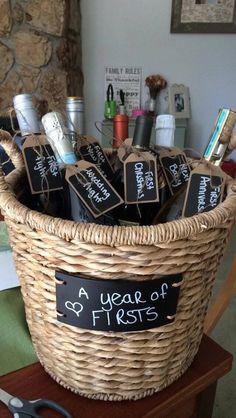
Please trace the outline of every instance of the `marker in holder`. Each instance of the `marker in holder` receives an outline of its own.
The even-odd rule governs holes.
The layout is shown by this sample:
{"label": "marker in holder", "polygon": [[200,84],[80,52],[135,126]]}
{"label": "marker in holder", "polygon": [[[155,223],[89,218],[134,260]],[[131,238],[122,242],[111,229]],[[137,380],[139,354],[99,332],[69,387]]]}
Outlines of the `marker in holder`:
{"label": "marker in holder", "polygon": [[107,99],[105,102],[105,104],[104,115],[106,119],[111,119],[116,115],[117,111],[116,101],[114,99],[114,93],[112,84],[109,84],[107,90]]}

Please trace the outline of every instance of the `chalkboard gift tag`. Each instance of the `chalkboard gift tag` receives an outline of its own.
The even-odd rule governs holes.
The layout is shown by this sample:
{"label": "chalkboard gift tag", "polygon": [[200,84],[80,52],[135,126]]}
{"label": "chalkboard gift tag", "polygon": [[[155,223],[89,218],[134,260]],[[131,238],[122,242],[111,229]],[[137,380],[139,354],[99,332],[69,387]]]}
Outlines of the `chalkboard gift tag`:
{"label": "chalkboard gift tag", "polygon": [[65,178],[88,209],[92,215],[96,218],[118,206],[123,203],[123,200],[110,183],[95,165],[84,160],[80,160],[74,165],[67,166]]}
{"label": "chalkboard gift tag", "polygon": [[180,274],[162,276],[148,280],[129,280],[125,279],[113,280],[104,280],[96,278],[76,276],[68,273],[56,272],[56,297],[57,317],[58,321],[80,328],[91,330],[123,332],[136,331],[140,331],[154,328],[174,322],[177,308],[180,287],[182,282],[182,275]]}
{"label": "chalkboard gift tag", "polygon": [[184,217],[189,217],[203,212],[207,212],[213,209],[222,201],[224,192],[226,175],[219,167],[209,164],[202,162],[192,171],[189,180],[182,213]]}
{"label": "chalkboard gift tag", "polygon": [[172,195],[182,188],[183,185],[189,180],[190,172],[190,168],[188,164],[186,156],[184,152],[176,147],[174,147],[169,149],[167,148],[161,150],[159,154],[159,159],[161,164]]}
{"label": "chalkboard gift tag", "polygon": [[62,178],[61,175],[56,158],[51,146],[48,142],[46,136],[42,135],[29,135],[24,142],[22,148],[22,152],[27,174],[28,179],[32,195],[34,194],[52,191],[59,190],[63,188]]}
{"label": "chalkboard gift tag", "polygon": [[81,136],[78,141],[77,146],[78,152],[83,159],[91,163],[95,164],[106,178],[110,181],[112,180],[114,173],[109,161],[104,151],[100,145],[94,137],[90,136]]}
{"label": "chalkboard gift tag", "polygon": [[157,173],[157,167],[156,158],[149,152],[140,152],[136,153],[132,153],[125,159],[124,164],[124,197],[125,203],[130,204],[144,203],[153,202],[158,202],[159,200],[158,184]]}

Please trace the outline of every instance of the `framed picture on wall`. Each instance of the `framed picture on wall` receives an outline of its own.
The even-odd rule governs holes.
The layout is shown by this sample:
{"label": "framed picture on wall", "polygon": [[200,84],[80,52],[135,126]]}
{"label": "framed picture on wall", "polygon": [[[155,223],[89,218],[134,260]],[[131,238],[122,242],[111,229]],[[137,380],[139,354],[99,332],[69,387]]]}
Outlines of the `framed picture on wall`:
{"label": "framed picture on wall", "polygon": [[171,29],[171,33],[236,33],[236,0],[172,0]]}
{"label": "framed picture on wall", "polygon": [[175,118],[183,119],[190,118],[190,103],[189,88],[185,86],[182,84],[172,84],[168,89],[168,95],[169,113],[175,116]]}

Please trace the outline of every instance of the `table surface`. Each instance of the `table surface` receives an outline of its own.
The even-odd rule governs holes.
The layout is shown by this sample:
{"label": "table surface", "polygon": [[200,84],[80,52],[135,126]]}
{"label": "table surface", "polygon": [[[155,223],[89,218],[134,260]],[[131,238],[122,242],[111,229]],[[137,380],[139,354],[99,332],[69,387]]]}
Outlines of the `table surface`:
{"label": "table surface", "polygon": [[[12,394],[28,399],[46,398],[51,399],[61,404],[72,414],[74,418],[136,418],[154,418],[163,416],[163,410],[165,417],[173,405],[176,408],[191,398],[201,392],[231,370],[232,364],[233,356],[208,337],[203,336],[199,351],[193,363],[184,375],[170,386],[164,390],[150,397],[135,401],[109,402],[88,399],[75,394],[70,391],[63,388],[47,375],[39,363],[27,367],[0,378],[0,387]],[[7,418],[12,416],[8,411],[4,405],[0,403],[0,418]],[[60,416],[56,413],[50,412],[46,416],[49,418],[56,418]]]}

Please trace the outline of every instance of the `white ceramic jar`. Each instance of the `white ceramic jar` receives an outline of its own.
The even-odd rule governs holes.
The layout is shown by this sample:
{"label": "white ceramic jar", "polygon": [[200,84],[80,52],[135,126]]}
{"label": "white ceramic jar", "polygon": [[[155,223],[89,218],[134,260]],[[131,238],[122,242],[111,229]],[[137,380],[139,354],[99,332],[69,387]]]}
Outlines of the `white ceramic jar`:
{"label": "white ceramic jar", "polygon": [[155,129],[156,131],[156,145],[168,147],[173,147],[174,145],[175,124],[175,119],[173,115],[168,114],[166,115],[161,115],[157,116],[156,121]]}

